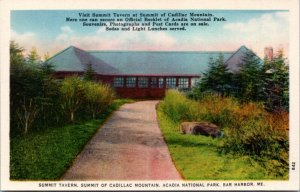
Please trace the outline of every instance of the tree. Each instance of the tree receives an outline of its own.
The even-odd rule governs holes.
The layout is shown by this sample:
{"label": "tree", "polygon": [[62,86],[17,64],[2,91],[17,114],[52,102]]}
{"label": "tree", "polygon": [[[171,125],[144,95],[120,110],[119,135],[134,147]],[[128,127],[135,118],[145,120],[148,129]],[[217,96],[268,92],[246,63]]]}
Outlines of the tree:
{"label": "tree", "polygon": [[224,55],[220,53],[215,62],[212,57],[209,60],[209,66],[208,70],[204,73],[203,72],[203,77],[200,82],[198,86],[196,89],[201,92],[208,91],[215,92],[219,94],[224,95],[228,94],[230,92],[231,84],[231,74],[228,70],[227,66],[224,63]]}
{"label": "tree", "polygon": [[283,50],[279,50],[275,57],[270,61],[265,59],[264,64],[263,71],[265,75],[264,82],[265,86],[264,93],[264,98],[266,106],[268,109],[273,111],[284,110],[288,111],[289,105],[289,70],[287,62],[287,60],[284,56]]}
{"label": "tree", "polygon": [[[11,63],[10,84],[10,103],[11,119],[11,123],[12,127],[19,128],[26,135],[39,115],[39,107],[38,107],[42,93],[36,90],[41,90],[42,86],[42,77],[38,73],[38,71],[34,68],[28,67],[27,63],[27,59],[23,55],[24,48],[19,47],[19,45],[12,41],[10,45],[10,59]],[[12,130],[12,132],[18,132],[18,130]]]}
{"label": "tree", "polygon": [[23,66],[25,62],[25,56],[24,58],[23,53],[24,49],[18,45],[18,44],[13,41],[11,41],[10,44],[10,65],[12,72],[11,70],[12,74],[16,68],[19,67],[19,68]]}
{"label": "tree", "polygon": [[257,57],[255,53],[250,50],[246,51],[244,55],[240,64],[240,70],[236,78],[239,89],[238,94],[241,100],[244,101],[258,101],[262,98],[263,86],[263,78],[262,67],[262,63],[259,57]]}
{"label": "tree", "polygon": [[58,113],[53,113],[57,108],[55,104],[59,98],[59,91],[57,82],[51,77],[51,71],[47,66],[44,70],[44,65],[37,65],[39,56],[34,51],[26,57],[23,54],[24,49],[12,41],[10,47],[10,59],[11,63],[10,80],[10,112],[11,116],[10,120],[11,124],[11,134],[18,134],[22,132],[26,136],[31,128],[38,128],[47,127],[53,118],[53,116],[57,116]]}
{"label": "tree", "polygon": [[93,68],[91,63],[88,63],[84,73],[84,75],[83,79],[86,80],[90,81],[95,80],[95,77],[96,73],[94,69]]}
{"label": "tree", "polygon": [[97,115],[104,111],[113,100],[114,96],[113,90],[109,87],[106,85],[101,84],[92,82],[90,81],[86,81],[84,86],[85,90],[85,98],[86,102],[85,106],[87,110],[88,113],[91,114],[93,119],[95,119],[96,115]]}
{"label": "tree", "polygon": [[73,77],[68,77],[66,78],[62,81],[60,90],[62,95],[62,101],[61,105],[62,109],[66,112],[69,117],[70,122],[74,122],[75,117],[74,116],[75,114],[81,106],[84,101],[85,94],[84,91],[84,86],[81,79],[80,78],[76,76],[71,76]]}
{"label": "tree", "polygon": [[27,58],[27,62],[29,66],[34,67],[40,64],[41,64],[41,60],[40,57],[37,52],[36,48],[32,48],[32,49],[28,55]]}
{"label": "tree", "polygon": [[47,61],[50,57],[48,51],[43,57],[43,61],[47,62]]}

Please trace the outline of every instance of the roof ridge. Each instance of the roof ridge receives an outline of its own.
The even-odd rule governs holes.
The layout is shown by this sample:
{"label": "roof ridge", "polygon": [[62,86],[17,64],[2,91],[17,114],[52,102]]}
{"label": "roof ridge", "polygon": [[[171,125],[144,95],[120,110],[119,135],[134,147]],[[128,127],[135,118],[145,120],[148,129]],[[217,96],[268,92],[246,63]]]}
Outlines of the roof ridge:
{"label": "roof ridge", "polygon": [[77,48],[75,46],[71,45],[69,46],[61,51],[60,51],[52,56],[53,57],[48,58],[45,62],[46,62],[57,56],[61,54],[67,50],[71,48]]}
{"label": "roof ridge", "polygon": [[[80,61],[83,67],[85,67],[84,59],[80,57],[80,56],[76,54],[78,53],[86,55],[87,58],[84,58],[87,59],[92,65],[93,63],[94,67],[102,65],[102,67],[109,68],[116,71],[120,71],[118,69],[111,65],[110,65],[101,59],[97,58],[89,52],[73,46],[74,48],[74,49],[76,56]],[[100,74],[101,74],[101,72],[97,72]],[[95,70],[97,70],[96,68]],[[96,62],[93,62],[94,61]]]}
{"label": "roof ridge", "polygon": [[243,48],[247,48],[245,49],[250,50],[244,45],[240,46],[228,59],[223,63],[225,64],[235,55]]}
{"label": "roof ridge", "polygon": [[86,50],[86,52],[91,53],[95,53],[99,52],[106,53],[114,53],[119,52],[128,53],[133,52],[140,53],[138,52],[151,53],[235,53],[235,51],[155,51],[139,50]]}

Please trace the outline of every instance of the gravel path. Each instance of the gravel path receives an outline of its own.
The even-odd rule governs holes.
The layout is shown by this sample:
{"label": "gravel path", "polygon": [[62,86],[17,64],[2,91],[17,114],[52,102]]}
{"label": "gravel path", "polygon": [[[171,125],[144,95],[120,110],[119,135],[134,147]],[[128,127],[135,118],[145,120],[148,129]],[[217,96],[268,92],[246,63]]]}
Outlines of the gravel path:
{"label": "gravel path", "polygon": [[156,115],[155,106],[158,101],[143,101],[124,105],[117,111],[108,120],[85,147],[71,167],[62,178],[62,180],[180,180],[181,177],[173,164],[167,147],[162,135],[156,119]]}

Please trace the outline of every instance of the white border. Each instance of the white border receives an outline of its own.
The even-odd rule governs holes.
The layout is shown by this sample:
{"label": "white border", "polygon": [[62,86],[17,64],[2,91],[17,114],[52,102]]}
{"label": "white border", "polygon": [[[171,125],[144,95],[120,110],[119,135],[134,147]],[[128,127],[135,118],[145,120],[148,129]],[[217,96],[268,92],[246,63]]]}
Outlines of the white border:
{"label": "white border", "polygon": [[[0,49],[1,93],[1,175],[1,190],[82,190],[151,190],[148,188],[123,188],[119,187],[115,188],[75,188],[57,187],[53,188],[49,187],[41,188],[37,186],[42,182],[13,182],[9,180],[9,84],[9,51],[10,29],[10,10],[46,10],[63,9],[67,10],[76,9],[118,9],[122,10],[147,9],[182,9],[191,9],[236,10],[289,10],[290,16],[290,39],[289,46],[290,78],[290,162],[296,162],[296,171],[290,171],[290,179],[287,181],[262,181],[265,185],[261,187],[238,187],[228,188],[224,187],[186,188],[152,188],[152,190],[248,190],[299,190],[299,93],[299,2],[296,0],[190,0],[186,1],[156,0],[149,1],[143,0],[112,0],[114,1],[104,0],[101,1],[93,0],[86,1],[82,0],[66,0],[62,1],[50,0],[28,0],[24,1],[20,0],[0,0],[0,41],[1,45]],[[130,181],[129,183],[161,183],[171,183],[171,181]],[[96,182],[100,184],[121,183],[127,183],[129,182],[104,181]],[[230,182],[233,183],[236,181],[197,181],[206,184],[210,182],[226,183]],[[79,185],[86,182],[71,182]],[[58,184],[61,183],[71,183],[69,182],[53,182]],[[182,181],[185,182],[193,182],[191,181]]]}

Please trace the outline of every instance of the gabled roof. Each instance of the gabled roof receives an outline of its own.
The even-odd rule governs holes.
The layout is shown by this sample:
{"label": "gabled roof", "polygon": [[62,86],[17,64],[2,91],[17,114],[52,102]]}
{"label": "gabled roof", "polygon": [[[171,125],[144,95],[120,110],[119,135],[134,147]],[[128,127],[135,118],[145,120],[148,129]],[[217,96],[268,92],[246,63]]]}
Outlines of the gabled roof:
{"label": "gabled roof", "polygon": [[[97,58],[100,58],[107,63],[117,68],[121,73],[126,74],[159,74],[164,75],[173,74],[177,74],[198,75],[206,70],[208,66],[207,65],[210,57],[217,58],[219,54],[218,52],[182,52],[160,51],[96,51],[89,51],[90,54]],[[224,52],[224,58],[227,59],[234,53],[231,52]]]}
{"label": "gabled roof", "polygon": [[[229,58],[225,63],[225,64],[229,70],[231,72],[235,73],[239,71],[241,67],[241,65],[243,61],[242,61],[245,53],[246,55],[246,52],[250,51],[252,51],[247,48],[247,47],[243,45],[244,46],[242,46],[230,57]],[[255,56],[260,59],[257,55]],[[261,61],[262,63],[262,60]]]}
{"label": "gabled roof", "polygon": [[84,51],[75,47],[71,46],[70,47],[57,54],[47,61],[54,65],[56,71],[69,71],[82,72],[86,68],[87,64],[91,63],[94,70],[99,74],[104,74],[108,75],[112,74],[129,75],[199,75],[208,69],[209,58],[217,59],[220,53],[224,55],[225,64],[227,65],[230,71],[234,72],[238,71],[243,53],[248,50],[245,46],[240,47],[236,52],[214,52],[190,51]]}
{"label": "gabled roof", "polygon": [[93,69],[99,74],[104,74],[109,73],[114,74],[119,72],[116,68],[110,65],[109,65],[100,59],[96,58],[92,55],[87,52],[73,46],[70,46],[64,50],[47,60],[48,63],[52,63],[54,66],[55,71],[70,71],[81,72],[85,70],[89,64],[91,64]]}

